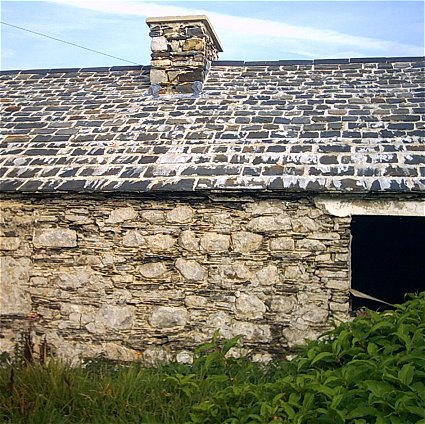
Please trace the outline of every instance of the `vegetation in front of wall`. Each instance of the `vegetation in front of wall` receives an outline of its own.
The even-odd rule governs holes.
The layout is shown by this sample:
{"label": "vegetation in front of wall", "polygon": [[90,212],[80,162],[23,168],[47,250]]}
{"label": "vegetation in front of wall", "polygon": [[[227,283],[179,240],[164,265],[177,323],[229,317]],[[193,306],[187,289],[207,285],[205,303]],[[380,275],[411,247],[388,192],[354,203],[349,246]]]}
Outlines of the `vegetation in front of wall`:
{"label": "vegetation in front of wall", "polygon": [[289,423],[293,424],[310,423],[362,423],[390,424],[425,423],[425,291],[394,310],[381,313],[370,311],[324,335],[317,341],[307,343],[293,361],[277,364],[272,380],[262,384],[231,385],[213,395],[212,399],[195,406],[191,418],[194,423]]}
{"label": "vegetation in front of wall", "polygon": [[319,340],[305,344],[292,361],[277,361],[266,365],[229,357],[228,352],[239,343],[239,338],[224,340],[216,333],[212,341],[197,348],[193,365],[171,364],[148,369],[137,364],[125,366],[98,360],[90,361],[85,367],[71,368],[59,362],[12,364],[0,368],[0,422],[13,423],[183,423],[292,423],[315,423],[392,424],[425,423],[425,292],[392,310],[381,313],[371,311],[325,334]]}

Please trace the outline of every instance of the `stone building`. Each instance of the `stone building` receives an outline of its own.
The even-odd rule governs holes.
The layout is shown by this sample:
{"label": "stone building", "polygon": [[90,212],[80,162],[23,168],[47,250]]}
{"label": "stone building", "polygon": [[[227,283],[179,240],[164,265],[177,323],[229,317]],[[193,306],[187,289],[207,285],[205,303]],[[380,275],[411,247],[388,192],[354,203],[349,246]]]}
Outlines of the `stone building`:
{"label": "stone building", "polygon": [[[150,66],[2,71],[1,208],[1,350],[12,352],[22,335],[30,333],[36,349],[43,339],[54,354],[75,359],[100,355],[123,360],[189,359],[193,347],[209,338],[218,327],[224,336],[245,335],[242,353],[249,353],[256,359],[266,359],[348,317],[350,288],[390,301],[392,293],[419,290],[422,261],[416,257],[423,239],[425,176],[424,57],[307,60],[262,62],[216,61],[222,46],[205,16],[147,19],[152,39],[152,61]],[[379,256],[380,252],[392,253],[391,239],[403,247],[409,266],[398,250],[394,259]],[[413,282],[389,280],[400,269],[403,277],[416,268]],[[378,280],[383,268],[390,269],[383,282]],[[379,237],[372,236],[377,228],[383,229]],[[355,277],[356,272],[364,272],[367,277]]]}

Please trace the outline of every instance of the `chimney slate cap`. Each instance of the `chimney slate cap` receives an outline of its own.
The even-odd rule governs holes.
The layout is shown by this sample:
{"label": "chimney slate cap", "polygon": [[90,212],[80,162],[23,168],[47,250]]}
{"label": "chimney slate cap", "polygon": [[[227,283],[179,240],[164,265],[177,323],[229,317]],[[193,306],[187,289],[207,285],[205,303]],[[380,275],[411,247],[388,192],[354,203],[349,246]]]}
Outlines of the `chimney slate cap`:
{"label": "chimney slate cap", "polygon": [[176,16],[154,17],[147,17],[146,22],[149,27],[153,24],[165,23],[170,22],[170,23],[183,22],[202,22],[206,27],[210,34],[210,35],[214,42],[215,46],[219,52],[223,52],[222,47],[217,35],[212,26],[211,23],[206,15],[189,15],[185,16]]}

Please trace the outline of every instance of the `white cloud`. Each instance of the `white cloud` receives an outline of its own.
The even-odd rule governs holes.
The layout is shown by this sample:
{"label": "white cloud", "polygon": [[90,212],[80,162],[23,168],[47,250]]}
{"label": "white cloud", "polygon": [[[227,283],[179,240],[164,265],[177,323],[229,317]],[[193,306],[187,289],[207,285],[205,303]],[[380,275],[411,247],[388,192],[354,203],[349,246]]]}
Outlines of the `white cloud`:
{"label": "white cloud", "polygon": [[267,59],[279,59],[299,57],[321,58],[338,57],[379,56],[396,56],[423,55],[422,47],[368,37],[352,35],[336,31],[287,24],[287,23],[264,19],[241,17],[218,13],[195,8],[188,8],[150,2],[90,0],[50,0],[53,2],[103,12],[136,16],[163,16],[204,14],[208,16],[222,43],[227,57],[234,59],[246,59],[242,51],[258,51],[258,59],[266,59],[263,54],[267,54]]}

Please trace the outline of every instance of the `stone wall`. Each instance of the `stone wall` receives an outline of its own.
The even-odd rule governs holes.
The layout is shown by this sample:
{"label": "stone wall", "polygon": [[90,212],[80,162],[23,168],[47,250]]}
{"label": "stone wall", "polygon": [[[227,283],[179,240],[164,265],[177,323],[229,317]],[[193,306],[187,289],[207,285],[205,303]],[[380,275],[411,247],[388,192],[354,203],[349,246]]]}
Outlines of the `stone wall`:
{"label": "stone wall", "polygon": [[245,335],[242,353],[249,353],[256,359],[266,359],[309,337],[313,337],[329,326],[332,320],[346,318],[348,310],[350,218],[331,216],[309,199],[291,198],[264,199],[248,196],[213,198],[199,195],[188,197],[113,197],[64,195],[53,197],[9,197],[2,200],[1,233],[1,351],[12,351],[23,332],[31,331],[36,347],[44,339],[55,354],[69,358],[91,357],[103,354],[112,358],[125,360],[142,359],[149,362],[158,359],[189,361],[193,347],[211,337],[215,329],[220,328],[224,336]]}

